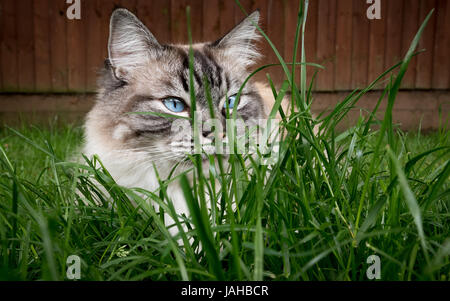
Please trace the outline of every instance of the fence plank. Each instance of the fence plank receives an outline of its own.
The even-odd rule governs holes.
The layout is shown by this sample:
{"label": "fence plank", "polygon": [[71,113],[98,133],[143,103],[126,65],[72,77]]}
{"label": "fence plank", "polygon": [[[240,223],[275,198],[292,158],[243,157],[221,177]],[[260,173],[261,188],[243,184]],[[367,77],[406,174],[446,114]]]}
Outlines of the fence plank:
{"label": "fence plank", "polygon": [[450,79],[450,58],[449,54],[450,44],[450,36],[448,31],[450,27],[450,2],[447,0],[437,0],[436,13],[437,18],[436,29],[435,35],[436,35],[434,48],[433,63],[432,88],[435,89],[444,89],[448,88],[448,83]]}
{"label": "fence plank", "polygon": [[188,39],[188,34],[186,14],[186,7],[190,5],[190,16],[191,30],[193,43],[200,42],[203,40],[202,35],[203,19],[203,14],[202,10],[203,4],[201,0],[172,0],[171,3],[170,13],[171,17],[171,28],[172,42],[177,43],[187,43]]}
{"label": "fence plank", "polygon": [[99,10],[99,1],[95,0],[87,1],[83,19],[85,20],[86,28],[85,26],[86,44],[86,90],[90,92],[95,91],[98,72],[102,65],[104,58],[102,55],[102,38],[101,25],[102,27],[101,13]]}
{"label": "fence plank", "polygon": [[236,4],[232,1],[226,0],[218,0],[219,1],[220,17],[220,36],[224,36],[227,33],[233,28],[234,24],[229,20],[234,20],[234,9]]}
{"label": "fence plank", "polygon": [[319,0],[318,13],[318,31],[321,34],[317,36],[317,62],[326,68],[320,72],[317,77],[317,90],[321,91],[326,90],[334,90],[334,70],[335,64],[334,59],[335,59],[336,19],[336,1],[330,0]]}
{"label": "fence plank", "polygon": [[2,52],[4,37],[3,39],[4,34],[2,30],[3,26],[3,22],[2,21],[4,17],[4,6],[3,2],[0,2],[0,92],[3,91],[3,75],[1,66],[2,60]]}
{"label": "fence plank", "polygon": [[203,24],[203,31],[202,33],[204,41],[214,41],[220,38],[221,35],[220,30],[220,21],[222,17],[220,7],[220,1],[203,1],[203,17],[204,15]]}
{"label": "fence plank", "polygon": [[35,86],[34,75],[34,49],[33,26],[33,0],[23,0],[17,2],[17,32],[18,36],[17,47],[17,69],[20,73],[18,84],[18,89],[22,92],[33,91]]}
{"label": "fence plank", "polygon": [[347,90],[351,88],[351,64],[352,42],[352,0],[337,0],[337,14],[336,37],[336,58],[335,81],[335,88],[338,90]]}
{"label": "fence plank", "polygon": [[[403,11],[402,41],[402,53],[406,54],[415,35],[419,27],[419,14],[420,0],[404,0]],[[415,81],[417,69],[417,57],[413,57],[403,79],[402,84],[402,88],[409,89],[413,89],[415,86]]]}
{"label": "fence plank", "polygon": [[[308,11],[307,21],[306,25],[305,42],[305,53],[307,62],[318,63],[317,46],[317,40],[319,36],[318,32],[319,16],[319,4],[317,0],[313,1],[310,1]],[[309,66],[306,68],[307,72],[307,78],[308,88],[314,74],[318,69],[314,67]],[[333,45],[329,45],[333,48],[333,53],[335,50],[335,42],[333,42]],[[295,34],[295,28],[297,21],[296,19],[293,30]],[[333,82],[330,87],[333,90],[334,84]],[[314,90],[316,87],[316,83],[314,83],[313,88]],[[333,39],[335,41],[335,34]],[[336,15],[336,12],[333,14]],[[320,72],[324,73],[323,71]]]}
{"label": "fence plank", "polygon": [[[285,14],[285,30],[284,34],[285,44],[285,48],[284,57],[286,62],[292,62],[294,51],[294,47],[297,19],[297,15],[299,7],[299,1],[295,0],[287,0],[284,2],[285,6],[284,8]],[[311,57],[315,55],[315,51],[309,52],[308,50],[307,55],[307,61],[312,61]],[[300,72],[300,68],[296,66],[296,73],[295,78],[298,80]],[[299,61],[299,57],[299,52],[297,52],[297,61]],[[298,48],[301,44],[299,43]],[[308,28],[309,31],[309,25]]]}
{"label": "fence plank", "polygon": [[[261,10],[261,6],[263,6],[267,7],[267,2],[271,0],[241,0],[240,2],[243,8],[246,12],[248,15],[256,9],[260,9],[261,15],[261,21],[263,21],[265,25],[266,24],[267,18],[267,11],[262,12]],[[234,18],[234,24],[237,24],[245,18],[245,15],[240,8],[233,0],[229,2],[233,2],[234,10],[235,11]]]}
{"label": "fence plank", "polygon": [[81,15],[82,19],[80,20],[75,19],[71,20],[67,19],[67,45],[68,81],[68,87],[69,91],[84,91],[86,87],[86,59],[84,22],[82,21],[85,16],[86,1],[81,2],[82,6]]}
{"label": "fence plank", "polygon": [[402,36],[401,29],[402,31],[403,1],[401,0],[388,0],[388,6],[386,32],[385,70],[386,69],[398,63],[403,57],[402,48]]}
{"label": "fence plank", "polygon": [[381,19],[376,19],[370,20],[369,29],[369,44],[368,67],[368,84],[374,80],[380,75],[382,74],[385,69],[385,40],[386,20],[387,12],[386,5],[386,1],[381,1]]}
{"label": "fence plank", "polygon": [[364,1],[353,0],[353,16],[352,59],[352,89],[366,87],[367,82],[368,68],[369,40],[369,20],[366,15],[367,5]]}
{"label": "fence plank", "polygon": [[49,14],[49,0],[34,0],[34,39],[35,49],[34,53],[35,69],[34,78],[36,87],[36,91],[42,92],[51,90],[51,84],[50,55],[50,46],[49,27],[50,23]]}
{"label": "fence plank", "polygon": [[2,47],[1,58],[1,67],[3,76],[2,83],[2,87],[3,91],[13,91],[17,89],[18,85],[17,53],[17,40],[16,17],[16,0],[6,0],[2,2],[2,16],[1,20],[2,40],[1,49]]}
{"label": "fence plank", "polygon": [[68,87],[67,58],[67,54],[66,15],[66,4],[62,1],[50,1],[49,12],[49,16],[52,23],[50,27],[50,54],[51,76],[51,84],[53,92],[66,92]]}
{"label": "fence plank", "polygon": [[[450,28],[450,4],[448,3],[447,2],[446,17],[446,23],[445,28]],[[445,50],[448,54],[450,51],[450,38],[447,32],[447,41],[448,41],[446,45],[446,50]],[[448,81],[446,88],[449,89],[450,87],[450,75]],[[450,62],[448,62],[447,66],[450,70]]]}
{"label": "fence plank", "polygon": [[[434,38],[436,19],[436,13],[430,19],[422,35],[420,42],[419,41],[418,49],[425,49],[426,51],[418,56],[417,61],[416,88],[423,89],[427,89],[431,88],[433,67],[433,58]],[[425,18],[432,9],[436,7],[436,0],[421,0],[420,5],[419,22],[422,23]]]}
{"label": "fence plank", "polygon": [[[171,35],[171,30],[170,26],[171,18],[170,13],[171,9],[170,8],[171,4],[170,1],[159,0],[153,1],[139,0],[137,3],[137,10],[138,16],[141,20],[149,29],[160,43],[168,43],[172,42]],[[187,30],[184,34],[184,36],[187,36]],[[186,26],[182,27],[186,29]]]}
{"label": "fence plank", "polygon": [[[284,55],[285,47],[284,34],[285,28],[285,24],[282,20],[286,19],[285,18],[283,1],[272,1],[267,2],[267,19],[265,23],[266,32],[268,36],[271,40],[282,57]],[[270,72],[271,77],[277,85],[280,85],[285,77],[285,73],[281,67],[272,68]],[[267,58],[269,62],[279,63],[279,60],[273,50],[268,48]]]}

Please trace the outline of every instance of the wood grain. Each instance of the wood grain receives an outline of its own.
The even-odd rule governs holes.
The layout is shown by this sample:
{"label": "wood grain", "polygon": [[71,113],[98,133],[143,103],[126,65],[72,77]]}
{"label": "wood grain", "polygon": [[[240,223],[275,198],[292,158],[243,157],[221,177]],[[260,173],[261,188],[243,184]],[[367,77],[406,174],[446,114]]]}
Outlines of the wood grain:
{"label": "wood grain", "polygon": [[[406,54],[419,28],[419,14],[420,0],[404,0],[403,9],[402,43],[402,53]],[[417,71],[417,57],[413,57],[406,72],[402,82],[402,87],[406,89],[411,89],[415,88],[415,82]]]}
{"label": "wood grain", "polygon": [[385,49],[385,70],[391,67],[397,63],[403,58],[404,54],[402,51],[402,36],[403,0],[390,0],[387,2],[388,8],[387,17]]}
{"label": "wood grain", "polygon": [[6,0],[2,2],[2,11],[1,26],[0,30],[2,31],[1,56],[1,67],[3,76],[2,77],[2,87],[3,91],[18,91],[18,77],[19,77],[17,65],[17,43],[16,12],[17,12],[15,0]]}
{"label": "wood grain", "polygon": [[223,0],[218,0],[219,4],[220,16],[219,22],[220,30],[220,35],[223,36],[231,30],[234,26],[234,15],[235,5],[236,5],[233,1]]}
{"label": "wood grain", "polygon": [[221,36],[220,23],[222,16],[221,14],[220,3],[219,1],[203,1],[203,26],[202,30],[203,30],[202,34],[205,41],[214,41],[220,38]]}
{"label": "wood grain", "polygon": [[432,89],[446,89],[450,80],[450,55],[449,51],[450,47],[450,35],[448,31],[450,27],[450,2],[446,0],[438,0],[436,8],[436,25],[433,61]]}
{"label": "wood grain", "polygon": [[74,92],[80,92],[85,90],[86,86],[86,53],[85,49],[86,45],[86,39],[84,21],[86,14],[86,1],[82,1],[81,16],[80,20],[75,19],[71,20],[67,19],[67,26],[66,30],[67,38],[67,53],[68,75],[68,90]]}
{"label": "wood grain", "polygon": [[[434,42],[436,27],[435,29],[436,21],[436,11],[428,22],[427,26],[423,32],[421,39],[418,46],[418,49],[422,49],[426,51],[420,54],[417,58],[417,65],[416,82],[415,87],[421,89],[430,89],[432,85],[433,63],[433,58]],[[436,0],[421,0],[420,3],[419,24],[421,24],[425,18],[432,9],[436,7]]]}
{"label": "wood grain", "polygon": [[364,88],[367,84],[368,68],[369,46],[369,22],[372,21],[368,19],[366,13],[367,7],[367,3],[357,0],[353,0],[353,13],[352,54],[352,79],[351,85],[353,89],[360,88],[358,89]]}
{"label": "wood grain", "polygon": [[171,3],[170,15],[171,17],[171,27],[172,43],[188,43],[188,30],[187,25],[186,10],[187,6],[190,6],[190,20],[192,37],[193,43],[200,42],[203,40],[202,34],[203,32],[202,28],[203,24],[203,4],[201,0],[172,0]]}
{"label": "wood grain", "polygon": [[17,66],[19,74],[18,87],[19,91],[24,92],[33,91],[35,86],[34,70],[35,70],[34,52],[35,50],[34,46],[33,17],[33,7],[34,2],[31,0],[22,0],[17,2],[17,17],[16,21],[17,27]]}
{"label": "wood grain", "polygon": [[318,20],[318,30],[321,34],[317,36],[317,62],[326,68],[320,71],[317,77],[317,90],[321,91],[328,90],[334,90],[334,82],[335,54],[336,46],[335,48],[336,26],[336,1],[331,0],[319,0],[318,13],[319,11]]}
{"label": "wood grain", "polygon": [[335,80],[335,88],[338,90],[347,90],[351,89],[352,67],[351,59],[352,49],[352,32],[353,34],[352,26],[353,20],[352,16],[353,6],[352,0],[337,0],[337,14],[336,37],[336,57]]}
{"label": "wood grain", "polygon": [[[171,19],[170,11],[171,11],[171,1],[158,0],[154,1],[138,0],[137,5],[137,10],[138,16],[141,20],[149,29],[159,42],[163,44],[172,42],[170,25]],[[185,35],[187,36],[187,31]]]}
{"label": "wood grain", "polygon": [[[234,0],[82,0],[82,20],[67,20],[66,13],[69,4],[62,0],[0,0],[0,92],[95,92],[97,75],[107,55],[107,43],[109,35],[109,18],[114,8],[125,7],[137,15],[161,43],[187,43],[186,5],[191,7],[191,25],[194,42],[214,41],[226,34],[245,17]],[[381,0],[381,20],[366,20],[366,10],[369,6],[364,0],[310,0],[305,39],[306,57],[307,62],[321,63],[326,67],[318,75],[314,89],[321,91],[346,91],[367,85],[384,71],[402,59],[422,22],[431,9],[436,9],[422,36],[418,48],[427,50],[413,58],[403,80],[402,89],[427,89],[446,90],[450,88],[450,0]],[[261,27],[275,45],[286,62],[292,61],[299,0],[241,0],[241,4],[249,14],[257,8],[261,13]],[[254,68],[269,63],[277,63],[278,59],[265,40],[261,39],[257,46],[264,56]],[[281,68],[273,67],[260,72],[256,78],[265,82],[267,71],[277,85],[282,82],[284,74]],[[315,68],[307,66],[307,81],[311,80]],[[386,82],[382,81],[375,89],[381,89]],[[300,80],[297,66],[296,81]],[[297,61],[301,60],[298,52]]]}
{"label": "wood grain", "polygon": [[50,49],[50,43],[49,28],[50,24],[49,13],[49,0],[35,0],[34,3],[34,40],[35,50],[34,54],[35,70],[34,78],[37,92],[47,92],[51,90],[51,85],[48,84],[51,82]]}
{"label": "wood grain", "polygon": [[[369,42],[368,67],[368,74],[367,79],[369,84],[373,81],[385,71],[385,46],[386,16],[387,8],[386,4],[387,0],[383,0],[385,1],[381,1],[381,19],[376,19],[370,20],[369,25]],[[382,85],[378,86],[382,88]]]}
{"label": "wood grain", "polygon": [[[1,1],[0,4],[0,65],[2,61],[2,51],[3,39],[3,32],[1,28],[3,27],[2,21],[4,12],[4,8],[3,7],[4,5]],[[0,67],[0,93],[3,89],[3,74],[1,66]]]}
{"label": "wood grain", "polygon": [[66,6],[64,2],[60,1],[51,1],[49,8],[49,15],[52,22],[50,29],[50,48],[51,70],[51,86],[53,92],[66,92],[68,88],[67,50],[67,36],[66,29],[67,25],[66,20]]}

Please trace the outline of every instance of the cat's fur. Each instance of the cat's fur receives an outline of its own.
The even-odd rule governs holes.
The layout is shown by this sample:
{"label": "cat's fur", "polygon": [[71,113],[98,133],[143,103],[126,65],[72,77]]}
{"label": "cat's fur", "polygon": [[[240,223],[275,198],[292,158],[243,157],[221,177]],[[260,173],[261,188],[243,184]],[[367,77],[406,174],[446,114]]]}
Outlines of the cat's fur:
{"label": "cat's fur", "polygon": [[[158,185],[153,164],[157,167],[161,178],[165,178],[176,164],[187,156],[172,151],[170,145],[184,142],[186,137],[170,130],[174,119],[150,115],[128,114],[132,112],[154,112],[174,114],[166,109],[162,103],[163,98],[174,96],[183,100],[189,108],[190,102],[189,61],[188,57],[189,49],[188,45],[161,45],[146,27],[131,13],[124,9],[117,9],[112,15],[110,24],[109,55],[99,82],[97,102],[88,115],[85,125],[85,143],[83,151],[88,157],[97,154],[116,181],[122,186],[143,188],[150,191],[157,189]],[[255,43],[259,37],[255,25],[259,18],[259,12],[254,12],[226,35],[215,42],[194,44],[194,84],[196,96],[197,109],[205,120],[211,117],[205,94],[205,76],[209,83],[216,117],[224,124],[223,104],[227,96],[236,94],[249,73],[248,69],[259,56]],[[265,118],[274,98],[264,85],[248,82],[243,90],[237,111],[238,115],[246,124],[251,125],[257,120]],[[177,212],[188,214],[187,206],[178,183],[171,183],[167,190]],[[201,142],[209,142],[209,133],[203,133]],[[188,118],[189,109],[178,114]],[[205,161],[204,164],[206,171],[209,163]]]}

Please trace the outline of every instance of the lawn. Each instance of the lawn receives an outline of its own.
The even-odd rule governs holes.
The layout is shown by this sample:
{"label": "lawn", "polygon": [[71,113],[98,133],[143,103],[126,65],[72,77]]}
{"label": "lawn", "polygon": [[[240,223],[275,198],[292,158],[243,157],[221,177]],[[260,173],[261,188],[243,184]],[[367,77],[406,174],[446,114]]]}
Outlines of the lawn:
{"label": "lawn", "polygon": [[[450,280],[450,182],[450,140],[446,116],[441,116],[443,126],[438,131],[425,135],[420,132],[403,133],[392,121],[392,111],[401,81],[415,50],[426,21],[419,31],[403,61],[389,69],[367,88],[355,91],[339,102],[330,112],[311,119],[310,106],[314,94],[306,82],[304,63],[301,76],[291,73],[287,64],[280,58],[287,79],[279,90],[274,89],[275,113],[283,95],[290,89],[292,101],[298,106],[298,113],[281,112],[285,137],[281,142],[278,160],[270,165],[257,164],[260,159],[238,154],[229,156],[229,169],[217,171],[216,175],[203,175],[199,154],[191,157],[195,164],[193,184],[188,183],[185,176],[161,180],[161,188],[153,192],[117,186],[97,158],[88,159],[81,165],[68,160],[83,140],[81,127],[68,125],[62,126],[0,128],[0,279],[37,280],[66,280],[67,256],[76,255],[81,258],[81,280],[367,280],[368,257],[375,254],[381,259],[381,280]],[[359,120],[344,132],[335,131],[336,126],[357,103],[361,97],[381,80],[390,78],[380,101],[388,104],[380,120],[375,113],[362,115]],[[165,190],[168,181],[181,181],[192,217],[176,216]],[[180,230],[179,236],[171,237],[163,222],[164,211],[172,216]],[[296,40],[301,37],[302,14],[300,14]],[[205,194],[209,195],[213,209],[208,213]],[[156,212],[150,204],[156,202],[162,210]],[[215,186],[214,176],[221,182],[221,187]],[[316,126],[320,128],[316,135],[312,129]],[[183,231],[182,223],[187,225],[188,231]]]}
{"label": "lawn", "polygon": [[[267,180],[273,181],[271,185],[258,186],[257,180],[241,171],[235,183],[230,175],[229,181],[240,185],[231,185],[230,194],[236,189],[240,198],[239,211],[233,214],[233,222],[225,213],[227,209],[222,199],[217,202],[218,216],[211,223],[212,242],[217,252],[218,264],[224,279],[254,279],[256,238],[258,223],[262,234],[262,279],[313,280],[366,280],[367,256],[375,254],[381,257],[383,280],[430,279],[449,279],[450,265],[449,254],[450,250],[449,147],[448,132],[425,134],[396,132],[394,141],[397,146],[396,154],[391,161],[384,146],[377,159],[373,158],[377,132],[369,132],[368,137],[360,137],[357,132],[336,137],[334,149],[340,149],[329,165],[309,168],[306,146],[300,143],[292,148],[282,170],[267,173]],[[181,279],[181,273],[184,268],[189,279],[218,279],[220,273],[211,267],[212,263],[202,251],[187,252],[184,248],[170,246],[168,233],[161,231],[162,224],[155,222],[159,215],[148,207],[135,209],[129,201],[138,197],[105,181],[104,186],[116,190],[115,200],[122,203],[112,208],[106,203],[102,206],[77,204],[76,185],[87,187],[94,176],[106,176],[101,170],[71,174],[59,158],[69,157],[82,140],[82,128],[73,126],[52,126],[30,127],[23,126],[15,129],[1,128],[0,141],[2,147],[0,191],[1,279],[66,279],[66,257],[76,253],[82,260],[82,280]],[[360,204],[368,170],[375,159],[376,164],[369,179],[366,196]],[[412,201],[420,208],[419,213],[412,211],[404,190],[412,192]],[[417,221],[422,225],[426,248],[422,248]],[[354,222],[362,205],[359,227]],[[397,180],[399,173],[408,179],[406,183]],[[234,265],[234,255],[239,259],[238,264]],[[175,252],[179,253],[182,265],[178,260]],[[401,167],[399,171],[394,168],[396,163]]]}

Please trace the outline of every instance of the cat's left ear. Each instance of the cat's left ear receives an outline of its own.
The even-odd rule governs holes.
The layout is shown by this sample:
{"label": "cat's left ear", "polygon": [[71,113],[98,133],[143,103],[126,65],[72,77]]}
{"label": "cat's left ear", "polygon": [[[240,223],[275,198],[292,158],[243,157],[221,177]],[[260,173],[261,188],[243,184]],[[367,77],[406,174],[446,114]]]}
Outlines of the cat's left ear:
{"label": "cat's left ear", "polygon": [[259,11],[255,11],[246,18],[223,37],[210,45],[212,47],[221,51],[224,56],[232,61],[245,67],[249,66],[255,63],[260,56],[260,54],[256,46],[256,43],[261,37],[258,32],[257,27],[259,21],[260,15]]}
{"label": "cat's left ear", "polygon": [[113,68],[116,77],[120,79],[125,79],[129,73],[131,73],[135,67],[143,65],[149,58],[152,54],[161,50],[161,46],[153,35],[141,21],[136,16],[126,9],[116,9],[113,13],[110,20],[110,33],[108,45],[108,50],[109,60]]}

